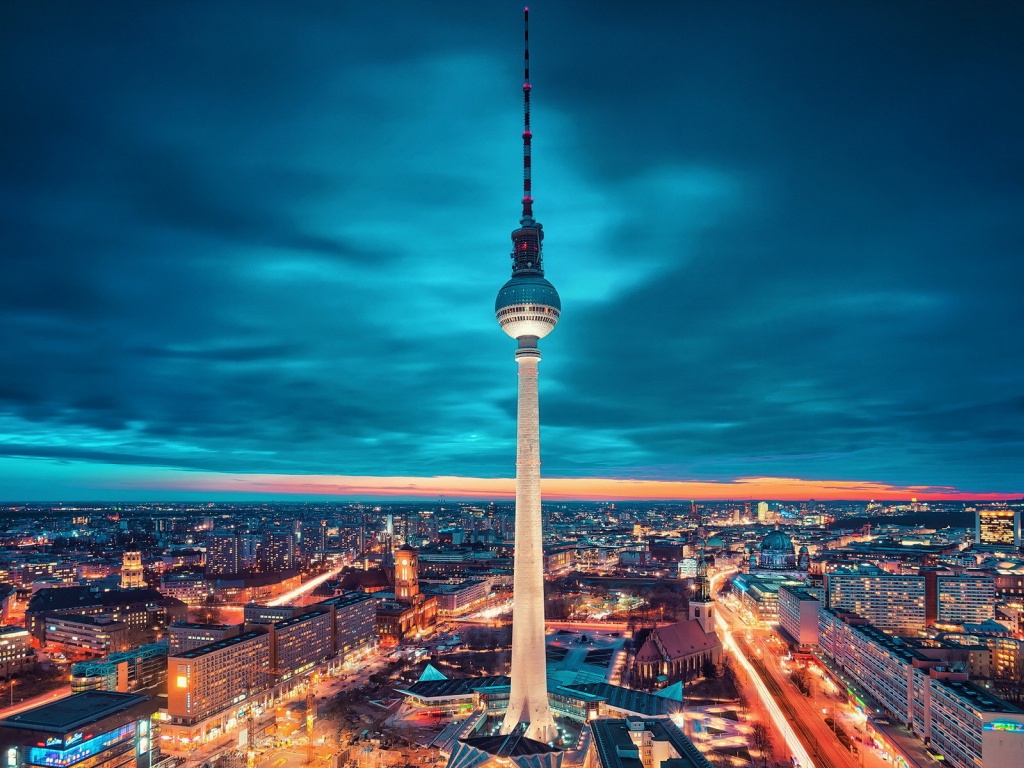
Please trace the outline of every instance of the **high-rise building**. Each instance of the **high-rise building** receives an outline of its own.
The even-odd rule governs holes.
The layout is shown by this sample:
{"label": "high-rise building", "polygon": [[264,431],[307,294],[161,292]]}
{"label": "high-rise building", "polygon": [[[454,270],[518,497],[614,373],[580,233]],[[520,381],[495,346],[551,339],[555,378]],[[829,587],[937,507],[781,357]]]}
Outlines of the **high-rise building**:
{"label": "high-rise building", "polygon": [[271,671],[272,638],[267,632],[252,631],[168,657],[168,689],[167,712],[174,724],[192,725],[268,687]]}
{"label": "high-rise building", "polygon": [[123,553],[121,573],[121,589],[131,589],[142,588],[146,586],[143,576],[143,569],[141,552],[137,551],[128,551]]}
{"label": "high-rise building", "polygon": [[826,575],[826,587],[829,607],[834,610],[853,612],[880,628],[900,632],[912,633],[924,627],[926,622],[925,577],[920,575],[896,575],[882,572],[876,569],[840,569]]}
{"label": "high-rise building", "polygon": [[[501,731],[507,735],[526,723],[526,736],[541,741],[551,741],[557,733],[548,700],[546,679],[538,391],[539,340],[553,330],[559,318],[561,307],[559,295],[552,284],[545,279],[542,261],[543,226],[534,219],[531,175],[532,133],[530,125],[530,100],[531,92],[527,25],[524,61],[524,128],[523,133],[524,181],[520,227],[512,232],[512,276],[499,291],[495,304],[496,317],[503,331],[518,341],[515,357],[518,369],[518,395],[513,627],[510,700]],[[528,8],[524,13],[528,26]]]}
{"label": "high-rise building", "polygon": [[272,573],[292,570],[297,567],[296,537],[292,531],[270,531],[264,534],[261,555],[261,569],[267,573]]}
{"label": "high-rise building", "polygon": [[764,523],[769,521],[769,506],[767,502],[762,501],[757,504],[757,519],[759,523]]}
{"label": "high-rise building", "polygon": [[239,552],[239,542],[238,535],[234,532],[212,532],[206,536],[206,559],[205,572],[209,575],[228,575],[237,574],[241,570]]}
{"label": "high-rise building", "polygon": [[1009,549],[1019,549],[1021,545],[1021,514],[1020,509],[976,509],[975,544],[991,546]]}

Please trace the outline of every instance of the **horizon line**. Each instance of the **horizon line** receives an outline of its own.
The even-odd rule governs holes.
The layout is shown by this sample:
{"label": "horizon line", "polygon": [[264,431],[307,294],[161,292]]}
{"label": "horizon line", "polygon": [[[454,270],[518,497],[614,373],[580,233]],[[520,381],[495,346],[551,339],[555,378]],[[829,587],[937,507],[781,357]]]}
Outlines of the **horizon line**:
{"label": "horizon line", "polygon": [[[76,489],[47,498],[25,498],[0,504],[67,503],[91,498],[118,501],[197,501],[199,497],[223,497],[219,501],[256,501],[308,499],[358,501],[392,500],[425,501],[443,498],[448,501],[515,500],[515,478],[484,478],[448,475],[430,476],[365,476],[206,472],[160,468],[139,476],[79,482]],[[615,502],[760,501],[850,501],[854,502],[1011,501],[1024,499],[1024,492],[978,491],[935,485],[903,485],[863,480],[808,480],[799,478],[754,476],[719,481],[634,479],[601,477],[587,478],[546,477],[541,480],[544,501]]]}

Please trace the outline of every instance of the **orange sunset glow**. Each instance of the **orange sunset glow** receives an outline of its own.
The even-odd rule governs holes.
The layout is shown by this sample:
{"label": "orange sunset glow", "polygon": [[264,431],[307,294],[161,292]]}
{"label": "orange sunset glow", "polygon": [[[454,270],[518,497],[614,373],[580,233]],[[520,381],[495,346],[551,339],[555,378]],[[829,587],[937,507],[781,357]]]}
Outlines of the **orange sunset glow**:
{"label": "orange sunset glow", "polygon": [[[614,478],[546,478],[541,482],[545,500],[706,500],[731,498],[785,500],[871,500],[875,499],[908,500],[1002,500],[1016,498],[1015,494],[973,493],[950,487],[918,486],[900,486],[868,481],[824,481],[769,477],[745,477],[723,482],[646,480]],[[154,490],[224,493],[237,494],[238,498],[252,496],[315,496],[357,498],[382,497],[399,499],[444,497],[451,499],[514,498],[515,484],[512,478],[479,478],[450,476],[428,477],[393,477],[263,474],[206,474],[179,479],[164,479]]]}

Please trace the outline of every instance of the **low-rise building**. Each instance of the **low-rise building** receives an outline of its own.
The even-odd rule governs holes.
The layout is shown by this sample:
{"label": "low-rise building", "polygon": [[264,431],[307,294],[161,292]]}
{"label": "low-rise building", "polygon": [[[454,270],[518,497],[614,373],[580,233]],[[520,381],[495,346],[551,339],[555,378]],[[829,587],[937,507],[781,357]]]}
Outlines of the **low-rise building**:
{"label": "low-rise building", "polygon": [[0,720],[0,742],[3,746],[3,765],[7,768],[36,768],[40,766],[117,766],[125,768],[150,768],[159,755],[159,720],[154,716],[159,701],[144,695],[99,691],[86,691],[68,696]]}
{"label": "low-rise building", "polygon": [[167,678],[167,661],[169,649],[167,643],[152,643],[131,650],[113,654],[105,658],[76,663],[71,668],[71,687],[73,692],[92,690],[123,692],[132,692],[156,687],[164,684]]}
{"label": "low-rise building", "polygon": [[49,617],[46,623],[46,642],[74,652],[102,655],[124,651],[131,647],[130,626],[125,622],[116,621],[108,616],[100,616],[68,614]]}
{"label": "low-rise building", "polygon": [[594,765],[603,768],[655,768],[669,761],[673,768],[711,768],[711,764],[670,719],[624,718],[598,718],[590,722],[592,735],[591,752],[595,760]]}
{"label": "low-rise building", "polygon": [[33,669],[36,663],[35,651],[31,648],[29,632],[22,627],[12,626],[0,626],[0,676],[6,679]]}

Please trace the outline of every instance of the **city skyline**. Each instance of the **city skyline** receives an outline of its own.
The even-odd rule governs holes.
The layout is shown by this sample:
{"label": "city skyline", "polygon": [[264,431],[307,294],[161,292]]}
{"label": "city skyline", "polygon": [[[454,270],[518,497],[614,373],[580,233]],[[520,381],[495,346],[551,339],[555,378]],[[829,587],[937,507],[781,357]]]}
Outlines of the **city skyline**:
{"label": "city skyline", "polygon": [[[510,498],[515,447],[515,399],[507,386],[507,345],[494,335],[490,296],[507,259],[508,212],[518,200],[517,4],[452,3],[437,7],[261,7],[227,3],[201,10],[156,2],[144,8],[10,5],[1,10],[0,92],[9,108],[3,122],[0,320],[6,329],[0,387],[0,496],[10,500],[264,498]],[[567,319],[548,345],[541,386],[546,499],[1019,499],[1024,427],[1021,283],[1021,148],[1015,136],[1024,59],[1017,42],[1024,11],[1005,2],[963,9],[898,2],[882,8],[829,8],[794,2],[768,8],[546,4],[534,7],[538,104],[535,191]]]}

